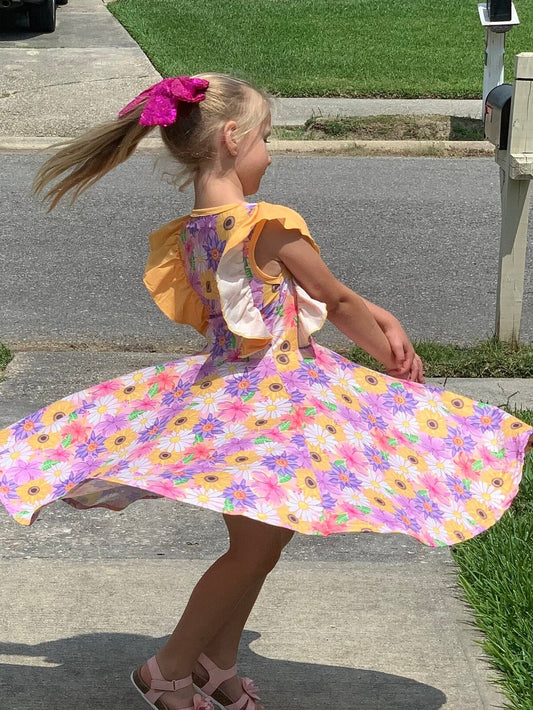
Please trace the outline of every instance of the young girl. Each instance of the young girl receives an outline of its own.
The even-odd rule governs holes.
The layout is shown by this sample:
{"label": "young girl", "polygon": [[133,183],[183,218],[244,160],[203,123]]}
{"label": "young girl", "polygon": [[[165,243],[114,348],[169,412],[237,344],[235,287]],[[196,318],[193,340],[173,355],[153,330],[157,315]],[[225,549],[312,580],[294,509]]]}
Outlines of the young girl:
{"label": "young girl", "polygon": [[[391,314],[363,299],[338,282],[324,264],[303,219],[291,209],[267,203],[248,203],[244,197],[255,193],[270,162],[266,146],[270,130],[270,111],[265,97],[246,82],[219,74],[166,79],[144,92],[121,111],[117,120],[96,129],[65,147],[43,166],[35,183],[38,193],[59,176],[61,180],[46,193],[52,207],[71,190],[74,197],[132,154],[140,140],[157,124],[167,146],[194,185],[194,210],[152,234],[145,282],[158,306],[173,320],[195,326],[208,340],[202,353],[99,384],[44,408],[0,433],[0,497],[10,514],[23,525],[32,524],[40,508],[60,498],[76,508],[103,506],[118,511],[137,499],[161,496],[222,512],[229,534],[229,549],[200,579],[176,628],[158,653],[131,674],[135,687],[151,707],[160,710],[211,710],[214,700],[229,710],[259,710],[254,683],[237,676],[235,665],[240,635],[265,579],[296,530],[307,535],[369,531],[407,533],[428,545],[449,545],[473,536],[494,524],[515,497],[532,428],[500,410],[423,384],[422,366],[400,324]],[[327,319],[386,366],[387,376],[365,369],[316,344],[310,337]]]}

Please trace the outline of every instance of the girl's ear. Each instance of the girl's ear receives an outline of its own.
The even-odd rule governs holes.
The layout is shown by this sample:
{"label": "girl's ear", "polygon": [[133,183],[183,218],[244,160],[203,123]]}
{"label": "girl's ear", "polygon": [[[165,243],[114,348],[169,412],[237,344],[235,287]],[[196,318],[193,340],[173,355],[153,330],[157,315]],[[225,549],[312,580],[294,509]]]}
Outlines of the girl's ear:
{"label": "girl's ear", "polygon": [[227,121],[223,128],[223,143],[227,149],[231,156],[235,157],[237,154],[237,141],[236,139],[237,125],[235,121]]}

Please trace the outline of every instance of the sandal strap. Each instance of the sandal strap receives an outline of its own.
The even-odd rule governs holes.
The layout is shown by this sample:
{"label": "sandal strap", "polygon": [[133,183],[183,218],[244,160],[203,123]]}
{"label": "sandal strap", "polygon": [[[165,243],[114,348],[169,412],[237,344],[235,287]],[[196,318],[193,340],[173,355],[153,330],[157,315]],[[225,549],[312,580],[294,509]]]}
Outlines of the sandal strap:
{"label": "sandal strap", "polygon": [[145,694],[147,699],[154,704],[164,692],[172,692],[186,687],[192,684],[192,675],[182,679],[168,681],[163,677],[155,656],[146,661],[151,678],[150,683],[150,690]]}
{"label": "sandal strap", "polygon": [[209,696],[225,681],[236,676],[237,672],[236,665],[235,665],[228,669],[221,669],[212,661],[205,654],[201,653],[198,659],[199,662],[208,673],[208,679],[205,685],[202,686],[202,692]]}

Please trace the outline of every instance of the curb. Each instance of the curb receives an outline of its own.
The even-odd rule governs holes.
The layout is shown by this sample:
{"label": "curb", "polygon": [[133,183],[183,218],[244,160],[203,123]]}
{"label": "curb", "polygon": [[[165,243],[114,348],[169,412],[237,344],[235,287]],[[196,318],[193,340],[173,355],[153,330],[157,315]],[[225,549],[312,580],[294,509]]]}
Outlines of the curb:
{"label": "curb", "polygon": [[[487,141],[465,141],[409,140],[403,141],[359,140],[271,140],[269,151],[273,154],[312,155],[383,156],[416,157],[493,157],[495,147]],[[18,137],[0,137],[0,153],[16,153],[54,152],[54,146],[70,141],[73,137]],[[138,153],[155,153],[164,148],[162,141],[156,135],[143,139],[137,150]]]}

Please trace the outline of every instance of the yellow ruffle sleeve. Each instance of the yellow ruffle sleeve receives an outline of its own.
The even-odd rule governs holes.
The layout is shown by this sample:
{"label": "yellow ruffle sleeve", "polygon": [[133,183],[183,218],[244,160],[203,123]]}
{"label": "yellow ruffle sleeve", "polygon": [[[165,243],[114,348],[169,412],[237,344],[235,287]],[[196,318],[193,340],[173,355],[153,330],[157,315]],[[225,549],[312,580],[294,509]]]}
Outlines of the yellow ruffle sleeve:
{"label": "yellow ruffle sleeve", "polygon": [[180,233],[189,216],[172,221],[151,234],[150,239],[150,252],[143,280],[153,299],[162,312],[175,322],[191,325],[203,335],[207,329],[208,321],[208,314],[198,294],[193,290],[183,265],[182,255],[179,244]]}

